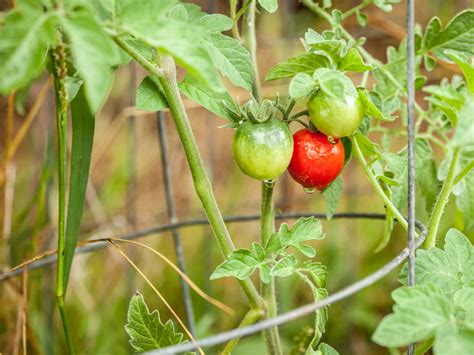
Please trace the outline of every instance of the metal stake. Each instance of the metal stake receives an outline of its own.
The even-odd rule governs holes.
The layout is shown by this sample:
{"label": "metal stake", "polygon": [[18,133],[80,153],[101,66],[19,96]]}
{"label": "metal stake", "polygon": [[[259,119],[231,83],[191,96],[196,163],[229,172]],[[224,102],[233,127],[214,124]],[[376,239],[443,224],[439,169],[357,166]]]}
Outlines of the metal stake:
{"label": "metal stake", "polygon": [[[407,126],[408,140],[408,246],[409,252],[408,263],[409,267],[408,278],[408,285],[411,286],[415,285],[415,242],[414,238],[415,232],[415,153],[414,149],[415,135],[415,83],[414,72],[415,64],[414,41],[414,27],[415,9],[414,0],[408,0],[407,3],[407,95],[408,99],[407,106],[407,112],[408,122]],[[414,344],[408,345],[408,355],[414,355]]]}
{"label": "metal stake", "polygon": [[[163,177],[166,195],[167,212],[170,223],[176,223],[177,221],[176,210],[173,195],[173,188],[171,174],[168,157],[168,146],[164,113],[160,111],[157,114],[157,123],[161,157]],[[190,332],[195,336],[195,322],[191,296],[188,284],[180,277],[180,281],[187,320],[187,324]],[[171,231],[174,245],[177,262],[177,265],[182,272],[186,273],[184,254],[180,239],[180,235],[177,229],[173,228]]]}

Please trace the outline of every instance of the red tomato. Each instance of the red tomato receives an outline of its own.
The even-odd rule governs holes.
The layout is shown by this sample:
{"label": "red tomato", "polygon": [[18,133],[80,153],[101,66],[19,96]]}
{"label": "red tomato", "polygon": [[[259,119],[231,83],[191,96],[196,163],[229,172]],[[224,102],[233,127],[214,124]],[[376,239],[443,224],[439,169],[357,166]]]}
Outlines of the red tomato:
{"label": "red tomato", "polygon": [[321,191],[325,189],[338,176],[344,165],[344,148],[342,142],[336,139],[336,143],[332,145],[327,136],[320,132],[316,133],[307,129],[303,129],[293,134],[294,148],[292,158],[288,170],[293,179],[306,188],[315,188]]}

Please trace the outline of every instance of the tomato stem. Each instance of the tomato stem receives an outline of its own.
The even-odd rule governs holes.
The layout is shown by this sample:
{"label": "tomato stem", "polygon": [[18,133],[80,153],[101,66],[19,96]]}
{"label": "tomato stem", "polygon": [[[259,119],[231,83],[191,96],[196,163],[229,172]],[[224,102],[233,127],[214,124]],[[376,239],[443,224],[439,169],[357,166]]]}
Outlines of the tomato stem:
{"label": "tomato stem", "polygon": [[455,184],[458,180],[455,174],[458,160],[460,153],[460,146],[454,149],[449,168],[447,176],[445,180],[442,188],[439,194],[432,212],[429,223],[427,236],[424,244],[425,250],[436,246],[436,239],[438,230],[442,215],[449,200],[450,195]]}
{"label": "tomato stem", "polygon": [[253,88],[253,94],[255,98],[260,103],[262,99],[260,81],[260,77],[258,69],[257,52],[257,41],[255,28],[256,6],[257,6],[256,1],[251,1],[246,12],[244,16],[244,42],[246,46],[250,53],[251,57],[254,77]]}
{"label": "tomato stem", "polygon": [[[251,1],[244,15],[244,44],[249,51],[251,56],[253,66],[254,78],[252,93],[258,103],[261,103],[262,98],[261,91],[261,85],[258,67],[257,54],[257,42],[255,26],[256,12],[257,1]],[[263,245],[267,242],[274,230],[274,221],[273,192],[274,185],[269,186],[264,182],[262,182],[261,232],[261,241]],[[267,317],[271,318],[277,316],[277,310],[275,290],[275,281],[272,277],[269,284],[260,282],[261,288],[261,292],[267,307]],[[278,331],[278,327],[274,327],[264,331],[263,334],[267,347],[269,353],[278,355],[282,354],[282,350],[280,338]]]}
{"label": "tomato stem", "polygon": [[393,204],[389,197],[385,193],[372,172],[367,163],[363,155],[358,143],[356,136],[351,136],[350,138],[353,148],[356,157],[359,161],[370,182],[384,202],[386,207],[392,212],[395,218],[406,231],[408,227],[408,224],[406,220],[399,211]]}
{"label": "tomato stem", "polygon": [[[199,152],[182,100],[177,83],[176,74],[176,67],[173,58],[169,56],[162,56],[160,63],[161,67],[164,71],[165,75],[159,78],[162,87],[169,106],[170,111],[182,143],[184,150],[191,172],[195,189],[205,211],[212,230],[217,240],[224,257],[227,257],[235,248],[231,239],[216,201],[211,184],[206,172],[202,161]],[[248,299],[251,308],[259,310],[262,306],[262,300],[251,280],[238,280],[241,286]]]}
{"label": "tomato stem", "polygon": [[[244,317],[238,327],[238,328],[242,328],[253,324],[257,321],[264,315],[262,310],[249,310]],[[240,340],[240,338],[235,338],[233,339],[227,343],[225,347],[220,354],[223,355],[230,355],[233,350]]]}
{"label": "tomato stem", "polygon": [[[265,247],[275,230],[275,217],[273,197],[274,184],[270,185],[262,181],[261,223],[261,244]],[[261,292],[267,306],[267,315],[269,318],[273,318],[277,316],[277,307],[275,289],[275,280],[272,276],[269,283],[265,283],[261,282]],[[263,333],[268,349],[271,354],[282,354],[281,343],[278,328],[274,327]]]}

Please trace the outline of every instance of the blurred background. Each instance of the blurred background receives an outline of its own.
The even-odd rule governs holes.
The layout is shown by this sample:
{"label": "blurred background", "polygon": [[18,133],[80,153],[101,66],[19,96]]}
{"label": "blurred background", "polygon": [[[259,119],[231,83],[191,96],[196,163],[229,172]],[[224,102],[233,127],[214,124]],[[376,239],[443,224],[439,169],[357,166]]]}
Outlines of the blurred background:
{"label": "blurred background", "polygon": [[[118,69],[109,99],[97,117],[95,138],[90,177],[80,239],[119,236],[129,232],[168,222],[162,175],[156,115],[134,110],[135,91],[145,74],[141,69],[132,64]],[[54,94],[45,76],[37,80],[30,89],[16,93],[13,127],[6,121],[9,97],[0,97],[0,157],[4,160],[6,144],[22,129],[25,135],[6,171],[6,182],[0,192],[1,239],[0,246],[1,271],[5,271],[27,259],[56,247],[57,195],[55,147]],[[76,349],[82,354],[126,354],[132,352],[124,328],[128,303],[135,291],[139,289],[150,307],[159,310],[163,321],[172,317],[150,288],[129,264],[114,250],[109,248],[89,254],[77,256],[74,261],[68,293],[67,305]],[[66,349],[55,297],[55,266],[50,266],[9,280],[0,284],[0,353],[16,354],[20,351],[22,317],[26,317],[28,352],[32,354],[64,354]],[[388,246],[378,253],[374,252],[383,232],[383,221],[334,220],[329,223],[323,222],[326,239],[316,243],[317,259],[329,267],[328,288],[330,293],[374,271],[393,257],[405,246],[405,233],[397,225]],[[243,175],[233,160],[231,152],[232,129],[221,128],[226,122],[189,101],[185,101],[202,156],[212,180],[215,194],[224,215],[253,214],[260,211],[260,183]],[[236,327],[247,308],[242,292],[233,278],[209,282],[209,276],[222,259],[215,241],[207,225],[180,230],[189,277],[205,291],[235,309],[235,317],[229,317],[193,293],[193,301],[198,338]],[[381,281],[351,298],[331,306],[324,342],[331,344],[342,354],[384,354],[388,351],[372,343],[370,337],[381,318],[391,310],[390,292],[399,285],[396,271]],[[296,1],[282,1],[276,14],[260,13],[257,22],[259,69],[262,77],[277,62],[304,52],[299,39],[309,27],[321,32],[327,25]],[[366,49],[376,57],[384,61],[386,46],[397,45],[405,35],[405,4],[399,4],[388,14],[373,6],[368,8],[369,24],[364,28],[359,27],[354,17],[346,21],[346,27],[356,37],[366,36]],[[179,221],[203,217],[183,152],[172,122],[166,112],[169,156]],[[136,246],[123,245],[123,249],[162,293],[180,317],[185,318],[178,275],[152,253]],[[337,212],[384,212],[383,204],[375,194],[358,164],[353,161],[343,171],[344,188]],[[276,208],[281,211],[325,212],[324,200],[320,194],[308,194],[285,174],[277,182],[275,194]],[[416,20],[424,27],[432,16],[439,16],[445,25],[458,11],[474,6],[470,0],[417,0]],[[277,292],[280,313],[312,301],[311,293],[298,279],[279,279]],[[280,327],[287,352],[299,353],[292,343],[304,341],[313,323],[313,315]],[[247,247],[258,238],[259,222],[229,224],[229,229],[237,247]],[[162,233],[139,239],[175,261],[171,233]],[[244,339],[233,354],[266,353],[261,335]],[[263,84],[265,97],[286,96],[288,83],[282,80]],[[461,226],[461,220],[451,202],[445,214],[441,234],[451,227]],[[194,1],[209,12],[228,14],[228,1]],[[428,73],[428,83],[438,83],[441,78],[457,74],[448,64]],[[333,0],[334,7],[345,11],[361,1]],[[243,91],[233,90],[234,97],[244,103],[249,97]],[[427,222],[423,206],[418,203],[417,219]],[[10,1],[0,1],[0,9],[9,8]],[[465,231],[472,240],[473,231]],[[425,105],[420,95],[419,102]]]}

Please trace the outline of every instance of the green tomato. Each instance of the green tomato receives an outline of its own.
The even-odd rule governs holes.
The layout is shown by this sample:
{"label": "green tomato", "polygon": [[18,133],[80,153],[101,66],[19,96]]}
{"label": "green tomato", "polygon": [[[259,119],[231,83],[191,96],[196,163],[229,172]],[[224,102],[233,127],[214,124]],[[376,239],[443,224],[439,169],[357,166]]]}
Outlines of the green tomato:
{"label": "green tomato", "polygon": [[293,140],[292,135],[287,125],[281,121],[276,119],[272,119],[263,123],[255,123],[247,121],[238,127],[233,138],[233,154],[236,161],[243,173],[253,178],[260,180],[271,180],[276,178],[286,170],[290,162],[293,150]]}
{"label": "green tomato", "polygon": [[320,131],[326,135],[332,137],[342,137],[349,136],[355,133],[362,121],[364,113],[363,107],[358,96],[349,95],[339,98],[335,98],[328,95],[320,90],[310,98],[307,105],[312,124]]}

